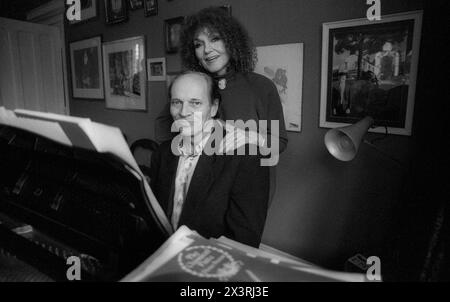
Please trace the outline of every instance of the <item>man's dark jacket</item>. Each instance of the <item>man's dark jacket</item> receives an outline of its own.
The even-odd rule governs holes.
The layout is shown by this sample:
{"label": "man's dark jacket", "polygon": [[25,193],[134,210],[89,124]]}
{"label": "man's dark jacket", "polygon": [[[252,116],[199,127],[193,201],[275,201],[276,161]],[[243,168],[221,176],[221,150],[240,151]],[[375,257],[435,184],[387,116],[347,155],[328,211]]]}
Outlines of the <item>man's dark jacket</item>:
{"label": "man's dark jacket", "polygon": [[[200,156],[191,180],[178,225],[185,225],[207,238],[225,236],[229,238],[251,246],[258,247],[260,243],[265,223],[268,208],[269,188],[269,172],[268,167],[261,167],[260,162],[261,157],[257,155],[249,155],[247,147],[245,155],[237,155],[237,149],[234,155],[206,155],[204,151]],[[151,187],[157,199],[170,220],[173,204],[174,186],[179,157],[173,154],[171,150],[171,141],[165,141],[152,156],[151,165]]]}

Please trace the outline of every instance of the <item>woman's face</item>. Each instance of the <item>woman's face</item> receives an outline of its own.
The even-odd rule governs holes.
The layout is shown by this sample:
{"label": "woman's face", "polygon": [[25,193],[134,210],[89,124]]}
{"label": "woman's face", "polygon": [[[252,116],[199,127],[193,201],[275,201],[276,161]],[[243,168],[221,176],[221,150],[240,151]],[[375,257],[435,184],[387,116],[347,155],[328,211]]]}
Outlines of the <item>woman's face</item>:
{"label": "woman's face", "polygon": [[209,31],[208,29],[204,29],[199,31],[196,35],[194,39],[194,44],[195,52],[196,56],[200,63],[202,67],[206,69],[207,71],[216,75],[224,75],[230,60],[230,57],[228,53],[224,42],[218,33]]}

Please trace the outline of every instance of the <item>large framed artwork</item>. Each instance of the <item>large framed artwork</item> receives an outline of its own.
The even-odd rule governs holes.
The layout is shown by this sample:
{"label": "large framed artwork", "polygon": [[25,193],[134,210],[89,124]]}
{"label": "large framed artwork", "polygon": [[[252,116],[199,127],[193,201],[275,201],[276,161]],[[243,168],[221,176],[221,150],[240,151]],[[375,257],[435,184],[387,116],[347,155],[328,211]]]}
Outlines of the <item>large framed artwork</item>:
{"label": "large framed artwork", "polygon": [[104,99],[103,76],[102,61],[101,42],[101,36],[91,38],[73,42],[70,43],[71,72],[72,78],[72,95],[74,98],[97,99]]}
{"label": "large framed artwork", "polygon": [[74,24],[79,24],[89,20],[90,19],[97,17],[98,13],[98,0],[81,0],[80,3],[81,10],[80,13],[81,20],[75,20],[69,21],[69,24],[73,25]]}
{"label": "large framed artwork", "polygon": [[103,53],[105,88],[105,99],[107,108],[125,110],[129,110],[146,111],[146,72],[145,51],[144,47],[145,43],[143,35],[131,38],[103,43]]}
{"label": "large framed artwork", "polygon": [[322,66],[320,116],[320,127],[334,128],[352,124],[366,116],[372,116],[375,120],[374,127],[368,130],[374,132],[385,132],[402,135],[411,135],[416,82],[421,30],[422,11],[415,11],[383,16],[380,21],[369,21],[365,19],[360,19],[327,23],[323,23],[322,52]]}
{"label": "large framed artwork", "polygon": [[258,61],[254,71],[265,76],[272,80],[278,90],[284,114],[286,130],[300,132],[302,123],[302,95],[303,73],[303,43],[294,43],[290,44],[283,44],[257,47]]}

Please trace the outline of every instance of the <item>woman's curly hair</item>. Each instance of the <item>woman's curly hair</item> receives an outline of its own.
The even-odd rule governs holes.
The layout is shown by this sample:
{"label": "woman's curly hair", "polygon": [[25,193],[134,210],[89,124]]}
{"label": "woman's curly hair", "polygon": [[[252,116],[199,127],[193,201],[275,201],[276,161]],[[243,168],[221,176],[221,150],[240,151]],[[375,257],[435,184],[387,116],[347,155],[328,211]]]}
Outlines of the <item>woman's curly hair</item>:
{"label": "woman's curly hair", "polygon": [[197,13],[187,17],[184,23],[180,38],[180,50],[182,62],[186,69],[204,72],[209,72],[200,65],[195,53],[194,39],[197,32],[205,28],[212,32],[217,32],[224,43],[227,51],[230,57],[230,68],[236,72],[247,73],[253,70],[257,61],[256,51],[249,37],[247,32],[244,28],[236,19],[229,15],[227,11],[219,7],[210,7],[201,10]]}

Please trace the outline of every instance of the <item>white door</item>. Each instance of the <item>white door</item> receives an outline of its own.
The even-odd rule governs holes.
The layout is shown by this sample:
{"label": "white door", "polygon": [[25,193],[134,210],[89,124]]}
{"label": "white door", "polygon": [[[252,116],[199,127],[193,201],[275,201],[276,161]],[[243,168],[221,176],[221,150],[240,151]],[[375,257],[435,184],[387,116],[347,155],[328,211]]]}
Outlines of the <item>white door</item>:
{"label": "white door", "polygon": [[18,108],[63,114],[67,113],[65,100],[61,52],[62,46],[59,30],[57,27],[8,19],[0,18],[0,106],[4,106],[9,109],[14,109]]}

